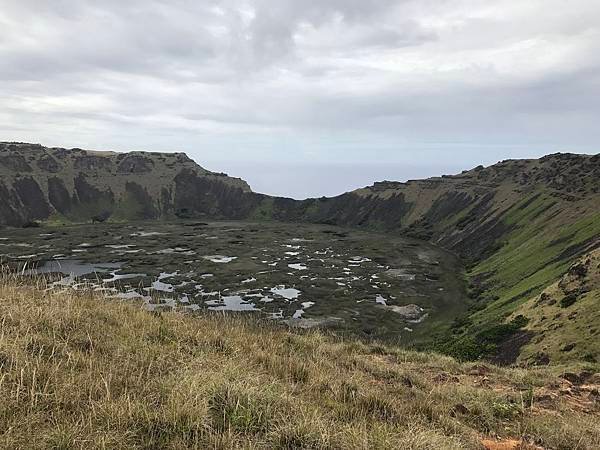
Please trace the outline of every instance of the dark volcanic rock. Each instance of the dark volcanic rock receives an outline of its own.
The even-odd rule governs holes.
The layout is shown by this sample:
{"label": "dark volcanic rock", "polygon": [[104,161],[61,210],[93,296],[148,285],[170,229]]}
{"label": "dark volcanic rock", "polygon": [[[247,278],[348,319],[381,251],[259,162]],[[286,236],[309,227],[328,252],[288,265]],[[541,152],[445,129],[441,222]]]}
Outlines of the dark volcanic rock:
{"label": "dark volcanic rock", "polygon": [[26,220],[22,215],[22,211],[19,210],[16,194],[8,189],[4,183],[0,181],[0,224],[4,224],[12,226],[19,226]]}
{"label": "dark volcanic rock", "polygon": [[78,206],[80,216],[88,221],[94,216],[113,211],[115,202],[114,195],[110,190],[106,191],[102,191],[89,183],[81,172],[74,181],[74,185]]}
{"label": "dark volcanic rock", "polygon": [[134,203],[137,207],[133,218],[142,220],[155,219],[159,217],[158,210],[155,208],[153,199],[145,188],[134,182],[126,182],[126,191],[128,200],[125,205],[129,206],[129,200]]}
{"label": "dark volcanic rock", "polygon": [[80,156],[75,159],[74,166],[75,169],[85,171],[107,170],[111,170],[113,165],[112,161],[108,158],[100,156],[92,155],[86,155],[84,156]]}
{"label": "dark volcanic rock", "polygon": [[375,195],[361,196],[354,193],[348,193],[333,198],[313,199],[304,201],[301,207],[289,204],[282,208],[280,203],[276,203],[279,217],[288,216],[290,211],[298,215],[302,215],[303,219],[312,222],[334,225],[351,226],[365,226],[388,230],[400,228],[403,220],[412,207],[410,203],[406,201],[404,194],[396,193],[387,198],[383,198]]}
{"label": "dark volcanic rock", "polygon": [[26,216],[28,220],[35,219],[43,219],[49,216],[50,212],[50,208],[44,194],[37,183],[33,178],[29,177],[18,179],[14,182],[13,187],[20,199],[26,211]]}
{"label": "dark volcanic rock", "polygon": [[197,217],[216,217],[232,219],[242,219],[248,217],[262,199],[260,195],[244,193],[241,189],[224,184],[215,179],[199,176],[196,171],[184,168],[175,178],[175,188],[173,205],[177,216],[182,218]]}
{"label": "dark volcanic rock", "polygon": [[0,200],[0,225],[19,226],[33,217],[41,220],[46,219],[56,211],[69,220],[86,221],[105,212],[118,216],[119,220],[174,218],[176,214],[220,218],[248,218],[266,197],[252,193],[248,185],[242,180],[205,170],[182,153],[159,153],[137,152],[129,153],[95,152],[78,149],[46,148],[37,144],[0,142],[0,180],[3,184],[4,195]]}
{"label": "dark volcanic rock", "polygon": [[530,341],[534,335],[531,331],[519,330],[500,344],[495,355],[490,359],[495,363],[501,365],[507,365],[515,363],[520,353],[520,349]]}
{"label": "dark volcanic rock", "polygon": [[37,166],[41,169],[47,172],[54,173],[59,172],[62,168],[62,166],[55,158],[48,154],[46,154],[40,158],[37,162]]}
{"label": "dark volcanic rock", "polygon": [[54,177],[48,179],[48,192],[49,200],[53,207],[60,213],[66,215],[71,211],[72,205],[71,197],[63,182],[60,178]]}
{"label": "dark volcanic rock", "polygon": [[0,165],[10,170],[18,172],[30,172],[33,170],[22,155],[8,155],[0,155]]}
{"label": "dark volcanic rock", "polygon": [[119,164],[117,168],[117,173],[147,173],[152,171],[154,167],[154,162],[150,158],[139,155],[131,155],[125,157]]}
{"label": "dark volcanic rock", "polygon": [[449,217],[459,213],[473,204],[473,199],[469,194],[462,192],[450,191],[436,199],[432,206],[424,216],[424,219],[429,222],[436,222],[447,219]]}

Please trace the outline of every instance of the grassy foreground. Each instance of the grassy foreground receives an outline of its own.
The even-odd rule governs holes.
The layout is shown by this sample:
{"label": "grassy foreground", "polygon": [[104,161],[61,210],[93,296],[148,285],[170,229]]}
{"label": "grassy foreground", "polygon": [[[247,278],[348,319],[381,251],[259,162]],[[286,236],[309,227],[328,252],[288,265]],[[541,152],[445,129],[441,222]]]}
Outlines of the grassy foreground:
{"label": "grassy foreground", "polygon": [[45,293],[42,280],[37,287],[26,286],[13,277],[0,279],[0,448],[374,448],[427,449],[530,448],[589,449],[600,448],[600,374],[595,366],[563,368],[507,369],[481,363],[461,364],[451,358],[331,337],[319,332],[297,333],[252,320],[220,315],[193,316],[176,313],[149,314],[134,304],[107,300],[94,293]]}

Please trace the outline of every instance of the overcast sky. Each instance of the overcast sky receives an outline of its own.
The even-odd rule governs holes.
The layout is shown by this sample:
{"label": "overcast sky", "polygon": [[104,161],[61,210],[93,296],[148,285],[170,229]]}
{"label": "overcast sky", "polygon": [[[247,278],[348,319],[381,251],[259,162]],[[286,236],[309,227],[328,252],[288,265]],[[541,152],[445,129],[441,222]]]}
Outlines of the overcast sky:
{"label": "overcast sky", "polygon": [[558,151],[599,153],[600,131],[600,0],[321,0],[0,0],[0,140],[18,140],[56,146],[122,150],[185,151],[201,165],[248,179],[254,190],[297,197],[335,194],[383,179],[405,179],[453,172],[507,158],[537,156]]}

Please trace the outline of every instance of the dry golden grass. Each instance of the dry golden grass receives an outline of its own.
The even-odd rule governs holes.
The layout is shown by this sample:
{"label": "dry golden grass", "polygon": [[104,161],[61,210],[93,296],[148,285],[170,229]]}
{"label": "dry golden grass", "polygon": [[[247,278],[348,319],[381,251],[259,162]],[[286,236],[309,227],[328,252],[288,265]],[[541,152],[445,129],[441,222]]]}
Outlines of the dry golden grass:
{"label": "dry golden grass", "polygon": [[451,358],[340,339],[317,332],[300,333],[239,317],[216,315],[152,314],[131,303],[107,300],[94,293],[53,293],[44,291],[43,279],[28,287],[16,277],[4,276],[0,282],[0,446],[4,448],[111,448],[331,448],[478,449],[483,438],[525,437],[547,448],[582,449],[600,448],[599,411],[591,393],[571,386],[572,394],[540,401],[536,392],[566,389],[558,375],[565,368],[505,369],[479,364],[460,364]]}

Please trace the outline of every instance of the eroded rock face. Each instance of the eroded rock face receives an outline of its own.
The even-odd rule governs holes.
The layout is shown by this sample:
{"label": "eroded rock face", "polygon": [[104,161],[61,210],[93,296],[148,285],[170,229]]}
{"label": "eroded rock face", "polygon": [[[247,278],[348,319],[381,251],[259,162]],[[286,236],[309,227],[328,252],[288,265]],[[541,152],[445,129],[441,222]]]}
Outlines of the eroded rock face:
{"label": "eroded rock face", "polygon": [[109,171],[113,166],[113,162],[109,158],[100,156],[89,155],[75,157],[74,166],[75,170],[88,171],[98,171],[96,170]]}
{"label": "eroded rock face", "polygon": [[27,163],[26,159],[22,156],[17,154],[8,154],[4,155],[0,155],[0,166],[2,166],[6,169],[13,171],[22,172],[31,172],[32,170],[31,166]]}
{"label": "eroded rock face", "polygon": [[77,198],[80,204],[92,204],[100,202],[110,204],[114,203],[114,196],[111,190],[102,191],[91,184],[87,181],[85,173],[81,173],[74,179],[74,185]]}
{"label": "eroded rock face", "polygon": [[361,196],[354,193],[348,193],[329,199],[321,199],[307,200],[307,209],[306,214],[310,221],[327,224],[347,226],[371,226],[376,223],[379,228],[389,229],[398,227],[413,206],[406,198],[402,192],[395,192],[389,196],[381,197],[374,195]]}
{"label": "eroded rock face", "polygon": [[261,196],[252,193],[248,193],[239,188],[230,186],[219,181],[219,177],[211,178],[200,176],[195,170],[184,169],[175,177],[174,196],[174,204],[175,214],[180,218],[201,217],[219,217],[233,219],[242,219],[249,216],[261,200]]}
{"label": "eroded rock face", "polygon": [[131,199],[133,204],[138,205],[136,212],[135,210],[136,219],[142,220],[157,219],[159,216],[159,212],[154,205],[154,201],[146,189],[142,186],[134,182],[126,182],[126,188],[127,196]]}
{"label": "eroded rock face", "polygon": [[14,190],[20,199],[26,212],[26,216],[31,219],[43,219],[49,216],[50,212],[50,208],[43,192],[37,182],[37,181],[30,177],[27,177],[16,180],[13,185]]}
{"label": "eroded rock face", "polygon": [[62,165],[53,157],[49,154],[46,154],[40,158],[37,162],[37,166],[41,169],[47,172],[54,173],[58,173],[62,169]]}
{"label": "eroded rock face", "polygon": [[196,164],[183,153],[168,154],[137,152],[122,154],[111,152],[94,152],[78,149],[47,148],[37,144],[17,143],[0,143],[0,179],[2,183],[0,203],[0,225],[18,226],[33,220],[44,220],[56,213],[68,221],[82,222],[115,216],[120,220],[143,220],[176,217],[176,213],[183,215],[223,218],[240,218],[248,216],[261,197],[251,193],[249,186],[241,180],[207,171]]}
{"label": "eroded rock face", "polygon": [[151,172],[154,168],[154,161],[150,158],[139,155],[131,155],[125,157],[119,164],[117,168],[117,172],[122,174],[133,173],[135,174],[140,173],[146,173]]}
{"label": "eroded rock face", "polygon": [[48,197],[51,204],[55,210],[64,215],[70,214],[72,207],[72,200],[69,192],[60,178],[53,177],[48,179]]}
{"label": "eroded rock face", "polygon": [[11,226],[20,226],[24,221],[23,215],[19,211],[19,204],[18,199],[15,193],[7,187],[4,183],[0,181],[0,224],[3,224]]}

